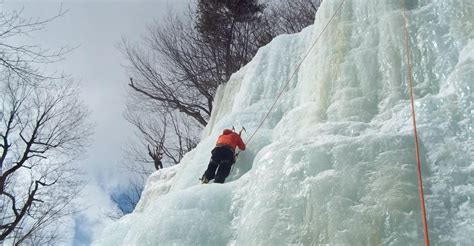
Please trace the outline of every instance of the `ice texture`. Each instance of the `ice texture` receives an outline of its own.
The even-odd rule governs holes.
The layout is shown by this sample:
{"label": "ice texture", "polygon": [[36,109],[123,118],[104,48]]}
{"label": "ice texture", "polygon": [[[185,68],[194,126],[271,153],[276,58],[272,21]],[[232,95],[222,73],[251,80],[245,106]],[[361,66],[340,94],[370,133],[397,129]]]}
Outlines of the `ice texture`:
{"label": "ice texture", "polygon": [[219,87],[215,98],[213,112],[199,145],[184,157],[179,165],[151,174],[136,210],[105,229],[95,245],[397,245],[421,245],[423,241],[412,125],[411,124],[403,30],[403,9],[408,16],[414,75],[414,89],[430,236],[433,245],[471,245],[474,240],[474,162],[473,120],[474,110],[474,2],[470,0],[456,0],[380,1],[346,0],[340,11],[319,40],[246,150],[240,156],[226,183],[201,185],[198,179],[206,169],[215,141],[224,128],[246,126],[248,133],[243,135],[246,141],[259,124],[293,71],[335,11],[341,0],[325,0],[318,12],[314,25],[297,34],[279,36],[260,50],[252,61],[232,76],[228,83]]}

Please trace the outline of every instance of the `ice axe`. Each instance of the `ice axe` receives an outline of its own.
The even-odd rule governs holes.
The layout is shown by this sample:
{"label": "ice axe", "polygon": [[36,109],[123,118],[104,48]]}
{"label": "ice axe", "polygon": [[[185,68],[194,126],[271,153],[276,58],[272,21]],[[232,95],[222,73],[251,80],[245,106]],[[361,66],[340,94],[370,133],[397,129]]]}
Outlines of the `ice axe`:
{"label": "ice axe", "polygon": [[[239,136],[241,136],[242,132],[243,132],[247,133],[245,127],[242,126],[241,130],[239,132]],[[237,151],[239,152],[236,152],[235,157],[236,160],[241,151]],[[234,126],[233,129],[234,130],[235,130]]]}
{"label": "ice axe", "polygon": [[[241,136],[242,132],[245,132],[246,134],[246,130],[245,127],[242,126],[240,131],[239,132],[239,136]],[[232,131],[235,132],[236,132],[236,130],[234,126],[232,126]]]}
{"label": "ice axe", "polygon": [[242,126],[241,130],[239,132],[239,136],[241,136],[243,130],[246,134],[247,133],[245,127]]}
{"label": "ice axe", "polygon": [[[247,133],[245,127],[242,126],[241,130],[239,132],[239,136],[241,136],[242,132],[243,132]],[[237,151],[235,155],[234,156],[234,160],[238,160],[237,159],[241,151]],[[234,168],[234,165],[232,165],[231,170],[232,172]],[[235,127],[233,126],[232,128],[235,133]]]}

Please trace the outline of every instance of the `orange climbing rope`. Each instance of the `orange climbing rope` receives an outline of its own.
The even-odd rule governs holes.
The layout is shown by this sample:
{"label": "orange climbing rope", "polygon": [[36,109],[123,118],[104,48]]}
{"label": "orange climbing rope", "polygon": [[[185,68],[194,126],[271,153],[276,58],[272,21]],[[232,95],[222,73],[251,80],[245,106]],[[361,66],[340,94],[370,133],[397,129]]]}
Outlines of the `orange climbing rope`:
{"label": "orange climbing rope", "polygon": [[315,40],[294,70],[291,74],[289,78],[285,83],[285,85],[278,95],[266,114],[258,126],[250,137],[247,141],[246,145],[248,145],[251,141],[257,132],[262,126],[270,114],[276,104],[286,89],[298,70],[299,70],[302,64],[305,60],[320,38],[341,8],[345,0],[342,0],[340,4],[332,16],[323,29],[319,34]]}
{"label": "orange climbing rope", "polygon": [[403,10],[405,41],[406,57],[407,61],[408,73],[407,72],[409,90],[410,98],[411,109],[414,138],[416,154],[417,168],[418,183],[420,204],[421,206],[422,218],[424,237],[425,246],[429,246],[429,236],[427,220],[425,204],[423,186],[421,170],[421,164],[419,146],[418,136],[417,132],[416,119],[414,99],[413,86],[413,70],[410,57],[409,33],[408,30],[408,19],[406,15],[406,11]]}

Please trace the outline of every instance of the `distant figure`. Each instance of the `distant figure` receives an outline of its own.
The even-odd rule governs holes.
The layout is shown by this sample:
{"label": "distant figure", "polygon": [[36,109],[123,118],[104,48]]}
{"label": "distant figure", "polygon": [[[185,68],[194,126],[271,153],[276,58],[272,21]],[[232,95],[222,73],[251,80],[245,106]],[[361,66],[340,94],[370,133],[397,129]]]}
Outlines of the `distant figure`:
{"label": "distant figure", "polygon": [[245,144],[241,138],[240,134],[237,133],[229,129],[225,129],[222,135],[220,135],[217,141],[216,146],[211,152],[212,154],[210,162],[207,169],[204,174],[201,180],[203,184],[207,183],[211,180],[215,178],[215,183],[223,183],[229,174],[231,169],[232,164],[235,162],[235,150],[237,146],[241,151],[245,150]]}

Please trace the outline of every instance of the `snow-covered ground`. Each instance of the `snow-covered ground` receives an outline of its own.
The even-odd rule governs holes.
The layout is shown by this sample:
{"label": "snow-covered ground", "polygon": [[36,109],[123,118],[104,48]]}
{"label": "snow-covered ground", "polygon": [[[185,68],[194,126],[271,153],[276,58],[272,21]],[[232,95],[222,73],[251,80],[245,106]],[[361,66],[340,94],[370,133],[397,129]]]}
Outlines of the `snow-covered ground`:
{"label": "snow-covered ground", "polygon": [[201,185],[198,179],[206,169],[214,143],[224,128],[246,126],[249,135],[244,135],[244,141],[256,129],[295,68],[335,11],[341,0],[324,0],[313,26],[298,34],[280,36],[261,49],[253,60],[233,76],[229,82],[218,90],[211,119],[198,146],[185,157],[180,165],[154,173],[149,179],[141,200],[135,211],[107,228],[95,245],[315,245],[319,244],[376,245],[421,245],[423,240],[416,174],[416,165],[408,94],[403,29],[402,1],[406,3],[413,60],[417,118],[420,138],[430,238],[435,245],[470,245],[474,240],[474,187],[473,115],[474,110],[474,3],[470,0],[369,1],[347,0],[306,60],[245,152],[240,155],[234,169],[225,184]]}

